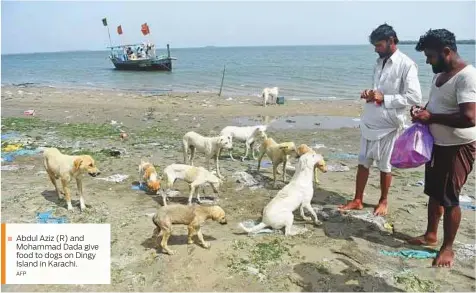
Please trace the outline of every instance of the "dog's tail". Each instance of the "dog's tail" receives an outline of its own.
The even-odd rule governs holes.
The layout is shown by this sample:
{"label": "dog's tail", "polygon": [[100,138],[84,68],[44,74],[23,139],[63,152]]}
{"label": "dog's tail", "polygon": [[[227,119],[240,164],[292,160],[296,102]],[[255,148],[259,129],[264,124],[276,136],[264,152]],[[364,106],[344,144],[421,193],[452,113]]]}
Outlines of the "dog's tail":
{"label": "dog's tail", "polygon": [[263,229],[267,227],[267,225],[265,223],[261,222],[260,224],[256,225],[253,227],[249,228],[245,227],[242,223],[239,223],[239,227],[243,230],[248,233],[254,233],[258,232]]}

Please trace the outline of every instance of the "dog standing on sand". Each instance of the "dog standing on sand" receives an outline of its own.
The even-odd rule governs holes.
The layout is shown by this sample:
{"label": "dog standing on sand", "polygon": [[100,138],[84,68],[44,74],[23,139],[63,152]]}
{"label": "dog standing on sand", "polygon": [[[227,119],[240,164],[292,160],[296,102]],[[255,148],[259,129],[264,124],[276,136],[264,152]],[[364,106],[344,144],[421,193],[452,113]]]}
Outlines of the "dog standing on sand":
{"label": "dog standing on sand", "polygon": [[[241,127],[237,126],[226,126],[221,130],[220,135],[225,136],[230,136],[236,141],[241,141],[245,142],[245,146],[246,148],[244,156],[242,156],[241,161],[244,161],[248,156],[249,151],[251,147],[252,158],[256,160],[254,143],[262,141],[267,138],[266,129],[267,131],[267,125],[257,125],[255,126],[245,126]],[[235,160],[232,155],[232,149],[229,150],[229,155],[232,161],[236,161]]]}
{"label": "dog standing on sand", "polygon": [[[222,149],[231,149],[233,145],[232,144],[232,136],[226,136],[206,137],[199,134],[193,131],[189,131],[183,136],[182,143],[184,159],[184,164],[187,164],[190,160],[190,165],[194,166],[194,160],[195,152],[197,151],[205,154],[207,165],[207,170],[211,170],[210,167],[210,159],[215,158],[217,177],[222,178],[219,167],[219,157]],[[190,157],[188,157],[188,152],[190,149]]]}
{"label": "dog standing on sand", "polygon": [[278,87],[274,87],[270,88],[266,87],[267,88],[264,88],[261,95],[263,101],[263,105],[265,108],[267,104],[276,104],[276,100],[279,94],[279,89]]}
{"label": "dog standing on sand", "polygon": [[[190,193],[189,195],[188,204],[191,205],[194,193],[199,203],[200,203],[199,187],[201,187],[204,193],[204,185],[208,183],[213,189],[214,193],[218,195],[220,186],[223,182],[222,180],[204,168],[183,164],[170,164],[164,169],[163,174],[163,180],[165,183],[165,189],[169,190],[177,179],[183,180],[189,184]],[[165,206],[167,205],[166,200],[167,196],[167,192],[162,192],[163,204]]]}
{"label": "dog standing on sand", "polygon": [[163,252],[173,255],[176,252],[168,248],[168,240],[171,235],[173,225],[187,225],[188,229],[188,244],[193,244],[193,236],[197,235],[200,244],[205,248],[210,248],[210,243],[205,242],[201,229],[202,224],[209,219],[216,221],[223,225],[228,223],[227,222],[224,210],[218,206],[191,206],[175,204],[171,205],[160,207],[155,215],[153,216],[152,221],[156,227],[152,235],[156,236],[157,242],[159,237],[162,236],[161,245]]}
{"label": "dog standing on sand", "polygon": [[[59,198],[63,200],[63,193],[67,204],[67,208],[69,211],[73,210],[71,202],[71,195],[68,185],[72,179],[76,180],[78,190],[80,197],[80,208],[82,212],[86,209],[84,198],[82,180],[82,175],[86,174],[86,173],[93,177],[95,177],[100,174],[93,158],[88,155],[78,155],[74,156],[63,154],[56,148],[43,148],[43,161],[45,169],[48,174],[50,179],[54,186]],[[63,189],[62,193],[59,189],[57,181],[60,178]]]}

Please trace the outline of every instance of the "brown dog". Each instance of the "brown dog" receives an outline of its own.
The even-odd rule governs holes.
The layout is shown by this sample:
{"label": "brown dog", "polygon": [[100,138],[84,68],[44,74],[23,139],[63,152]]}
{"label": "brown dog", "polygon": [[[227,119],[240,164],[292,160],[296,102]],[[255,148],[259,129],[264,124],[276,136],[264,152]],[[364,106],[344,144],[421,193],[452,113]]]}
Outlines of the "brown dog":
{"label": "brown dog", "polygon": [[[82,175],[86,173],[95,178],[100,173],[96,166],[93,158],[88,155],[82,155],[74,156],[62,154],[57,148],[45,148],[43,152],[44,166],[48,174],[50,179],[54,186],[59,198],[63,198],[63,194],[66,201],[68,210],[72,210],[71,197],[68,185],[72,179],[76,180],[78,190],[80,197],[80,207],[82,212],[86,208],[84,200],[82,181]],[[57,182],[60,178],[63,189],[63,193],[59,190]]]}
{"label": "brown dog", "polygon": [[169,205],[160,207],[152,220],[156,227],[154,230],[154,236],[156,236],[157,241],[160,236],[162,236],[161,246],[164,252],[172,255],[176,252],[169,249],[167,245],[169,237],[171,236],[172,228],[174,224],[188,225],[188,244],[193,244],[192,236],[197,235],[201,245],[205,248],[209,248],[210,244],[204,241],[202,232],[201,231],[201,226],[206,220],[211,219],[220,223],[221,224],[227,224],[224,210],[218,206],[194,206],[175,204]]}
{"label": "brown dog", "polygon": [[145,181],[149,191],[156,193],[157,194],[158,194],[160,189],[160,182],[158,178],[157,172],[153,164],[150,163],[142,160],[139,166],[139,182],[141,186],[143,181]]}
{"label": "brown dog", "polygon": [[[317,170],[319,169],[321,172],[326,173],[327,171],[327,166],[325,161],[323,160],[322,160],[315,166],[314,173],[314,181],[316,184],[319,183]],[[307,153],[316,153],[314,150],[305,144],[300,144],[297,149],[297,153],[299,157]]]}
{"label": "brown dog", "polygon": [[257,171],[260,172],[261,162],[265,154],[266,154],[272,163],[273,169],[273,186],[276,187],[276,174],[279,174],[278,167],[282,162],[283,166],[283,182],[287,181],[286,180],[286,165],[290,156],[297,156],[296,147],[294,142],[289,142],[277,143],[273,138],[267,137],[260,146],[260,151],[258,161]]}

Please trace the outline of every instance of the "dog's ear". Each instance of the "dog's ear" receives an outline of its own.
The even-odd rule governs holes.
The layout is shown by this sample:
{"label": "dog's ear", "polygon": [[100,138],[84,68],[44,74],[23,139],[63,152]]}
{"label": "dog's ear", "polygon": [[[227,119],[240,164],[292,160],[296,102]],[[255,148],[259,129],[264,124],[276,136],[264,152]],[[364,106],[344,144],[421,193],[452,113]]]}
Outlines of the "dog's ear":
{"label": "dog's ear", "polygon": [[81,164],[83,160],[80,158],[78,158],[74,160],[73,165],[75,170],[79,170]]}

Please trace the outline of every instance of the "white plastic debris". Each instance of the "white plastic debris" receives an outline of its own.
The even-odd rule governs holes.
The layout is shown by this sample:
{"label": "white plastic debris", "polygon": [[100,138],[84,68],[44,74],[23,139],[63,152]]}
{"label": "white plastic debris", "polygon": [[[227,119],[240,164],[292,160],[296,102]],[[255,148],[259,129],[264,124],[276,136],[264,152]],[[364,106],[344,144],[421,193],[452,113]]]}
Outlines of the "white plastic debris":
{"label": "white plastic debris", "polygon": [[345,172],[350,171],[350,168],[348,166],[342,165],[328,165],[327,168],[328,171],[331,172]]}
{"label": "white plastic debris", "polygon": [[129,177],[128,175],[116,174],[103,178],[95,178],[98,180],[102,180],[110,182],[114,182],[118,183],[122,182]]}
{"label": "white plastic debris", "polygon": [[471,196],[470,198],[468,195],[460,195],[459,197],[459,201],[462,202],[472,202]]}

